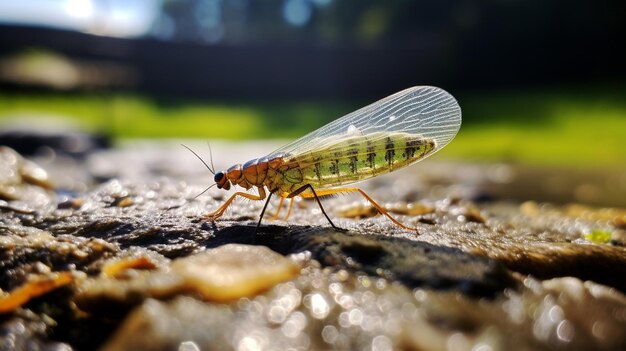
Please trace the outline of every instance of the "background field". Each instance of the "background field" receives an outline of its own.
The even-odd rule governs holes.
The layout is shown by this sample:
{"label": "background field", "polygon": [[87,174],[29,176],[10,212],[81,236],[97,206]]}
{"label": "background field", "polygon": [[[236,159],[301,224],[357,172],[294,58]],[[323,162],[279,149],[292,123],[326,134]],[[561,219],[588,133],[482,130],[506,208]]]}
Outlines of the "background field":
{"label": "background field", "polygon": [[27,118],[52,116],[70,119],[86,130],[103,134],[116,141],[132,138],[183,138],[243,140],[294,139],[343,115],[407,87],[423,84],[442,87],[457,97],[463,110],[463,126],[456,140],[443,150],[441,156],[464,162],[502,162],[541,166],[626,169],[626,47],[623,43],[626,32],[626,4],[622,1],[560,0],[548,1],[442,1],[433,3],[405,0],[378,1],[292,0],[185,0],[139,1],[93,0],[48,2],[25,0],[0,3],[0,122],[17,121],[37,127],[42,125]]}
{"label": "background field", "polygon": [[[528,164],[621,168],[626,157],[626,96],[624,88],[607,89],[571,88],[565,89],[552,88],[543,90],[485,91],[455,94],[459,100],[463,110],[463,126],[455,141],[442,151],[441,156],[465,161],[499,161]],[[132,138],[185,138],[250,140],[271,138],[280,139],[293,139],[370,102],[365,100],[353,101],[324,100],[320,101],[230,101],[224,102],[169,98],[158,99],[130,93],[69,94],[11,92],[0,94],[0,122],[34,116],[64,117],[88,131],[102,133],[116,140]]]}

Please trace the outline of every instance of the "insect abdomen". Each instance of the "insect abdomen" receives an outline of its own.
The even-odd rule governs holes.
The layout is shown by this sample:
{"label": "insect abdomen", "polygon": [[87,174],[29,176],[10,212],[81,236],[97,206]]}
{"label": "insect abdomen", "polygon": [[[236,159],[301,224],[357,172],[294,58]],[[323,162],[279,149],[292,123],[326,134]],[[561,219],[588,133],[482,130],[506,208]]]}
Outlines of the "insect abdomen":
{"label": "insect abdomen", "polygon": [[365,179],[403,167],[424,157],[435,149],[435,141],[420,136],[404,133],[377,133],[379,134],[366,136],[353,136],[329,145],[323,149],[301,155],[296,160],[302,173],[302,184],[309,183],[315,187],[329,187],[356,182]]}

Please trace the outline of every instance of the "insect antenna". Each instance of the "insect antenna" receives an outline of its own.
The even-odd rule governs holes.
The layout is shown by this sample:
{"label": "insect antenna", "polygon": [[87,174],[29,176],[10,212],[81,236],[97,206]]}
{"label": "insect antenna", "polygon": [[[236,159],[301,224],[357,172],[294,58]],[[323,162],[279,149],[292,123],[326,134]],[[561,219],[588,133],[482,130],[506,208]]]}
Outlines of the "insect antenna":
{"label": "insect antenna", "polygon": [[200,196],[207,192],[210,189],[217,184],[215,182],[214,184],[208,187],[200,193],[194,197],[191,201],[195,200],[196,199]]}
{"label": "insect antenna", "polygon": [[210,152],[210,160],[211,166],[214,171],[215,168],[213,162],[212,154],[212,150],[209,142],[207,140],[207,144]]}
{"label": "insect antenna", "polygon": [[[197,157],[206,167],[213,175],[215,175],[214,168],[213,169],[195,152],[190,148],[183,144],[180,145],[184,147],[187,149]],[[211,164],[212,162],[212,155],[211,157]]]}
{"label": "insect antenna", "polygon": [[[214,184],[210,186],[197,195],[192,199],[189,201],[192,201],[196,199],[200,196],[205,193],[211,188],[217,184]],[[182,205],[177,205],[171,206],[165,209],[167,210],[171,210],[183,207],[186,204],[180,204]]]}

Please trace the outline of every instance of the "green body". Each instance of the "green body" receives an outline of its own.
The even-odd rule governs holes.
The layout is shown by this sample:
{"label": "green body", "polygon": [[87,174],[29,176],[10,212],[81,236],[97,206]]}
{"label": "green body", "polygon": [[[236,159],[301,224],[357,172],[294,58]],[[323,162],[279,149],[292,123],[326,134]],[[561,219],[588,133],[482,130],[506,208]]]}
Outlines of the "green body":
{"label": "green body", "polygon": [[292,157],[285,157],[285,166],[274,175],[272,183],[276,185],[283,191],[289,193],[306,184],[310,184],[315,188],[328,188],[356,182],[363,180],[404,167],[423,158],[435,150],[436,146],[435,141],[418,135],[399,132],[385,133],[381,132],[365,136],[359,135],[344,137],[335,141],[320,143],[321,147]]}

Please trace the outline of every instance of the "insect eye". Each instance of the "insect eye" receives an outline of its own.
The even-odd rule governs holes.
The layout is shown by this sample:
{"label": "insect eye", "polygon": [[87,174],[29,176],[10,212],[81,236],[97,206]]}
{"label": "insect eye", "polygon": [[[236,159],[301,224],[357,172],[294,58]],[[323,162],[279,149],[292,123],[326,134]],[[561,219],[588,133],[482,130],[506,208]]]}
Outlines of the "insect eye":
{"label": "insect eye", "polygon": [[214,177],[214,181],[217,183],[219,183],[224,177],[224,173],[222,172],[217,172]]}

